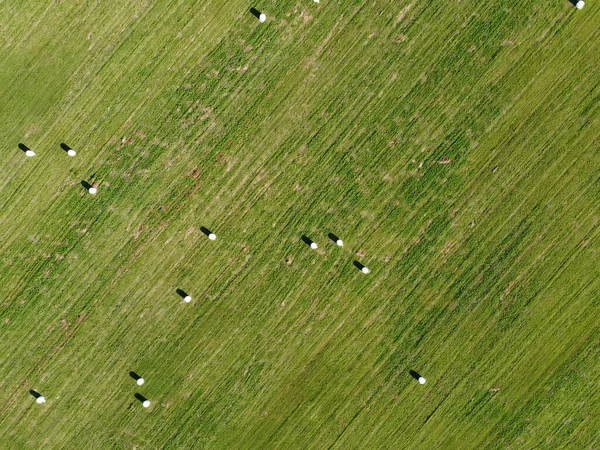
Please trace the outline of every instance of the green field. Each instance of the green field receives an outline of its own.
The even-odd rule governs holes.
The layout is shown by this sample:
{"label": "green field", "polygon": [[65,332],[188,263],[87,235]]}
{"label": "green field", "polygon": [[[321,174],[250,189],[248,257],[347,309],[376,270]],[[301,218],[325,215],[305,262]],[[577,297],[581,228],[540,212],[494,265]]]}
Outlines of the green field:
{"label": "green field", "polygon": [[[591,0],[581,12],[568,2],[398,0],[298,1],[61,1],[3,0],[0,5],[0,449],[6,449],[600,449],[600,5]],[[249,11],[253,6],[269,16],[262,25]],[[98,183],[98,195],[89,195],[80,182]],[[213,243],[199,230],[202,225],[218,234]],[[38,406],[29,390],[42,393],[48,402]],[[408,373],[412,369],[428,379],[423,387]],[[147,382],[138,387],[128,372],[137,371]],[[138,392],[153,402],[146,410],[134,396]],[[72,159],[59,147],[62,142],[78,150]],[[346,244],[339,248],[326,236],[333,231]],[[176,288],[192,294],[192,303],[183,303]],[[304,234],[320,245],[313,251],[300,238]],[[366,276],[353,265],[357,260],[372,269]],[[28,159],[18,145],[29,146],[37,155]]]}

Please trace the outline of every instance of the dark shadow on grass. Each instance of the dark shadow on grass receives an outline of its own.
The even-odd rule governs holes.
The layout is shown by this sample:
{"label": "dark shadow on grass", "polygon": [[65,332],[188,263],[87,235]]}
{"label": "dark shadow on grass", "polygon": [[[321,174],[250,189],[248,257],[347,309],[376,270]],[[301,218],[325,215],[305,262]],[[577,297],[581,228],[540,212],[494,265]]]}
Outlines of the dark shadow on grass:
{"label": "dark shadow on grass", "polygon": [[81,184],[86,190],[89,190],[92,186],[91,184],[84,180],[83,181],[82,179]]}
{"label": "dark shadow on grass", "polygon": [[310,247],[313,242],[312,240],[305,235],[303,235],[302,234],[301,239],[304,243]]}
{"label": "dark shadow on grass", "polygon": [[261,12],[256,9],[256,8],[253,7],[249,9],[250,13],[254,15],[256,18],[260,18]]}
{"label": "dark shadow on grass", "polygon": [[61,143],[60,146],[65,152],[69,152],[67,151],[72,150],[72,148],[68,145],[64,143]]}
{"label": "dark shadow on grass", "polygon": [[332,233],[328,233],[328,237],[335,243],[337,244],[337,242],[339,239],[339,237],[338,237]]}
{"label": "dark shadow on grass", "polygon": [[176,293],[184,299],[189,295],[184,291],[181,289],[177,288],[176,291]]}
{"label": "dark shadow on grass", "polygon": [[26,144],[20,143],[18,144],[18,148],[22,150],[24,152],[26,152],[31,149],[25,145]]}
{"label": "dark shadow on grass", "polygon": [[142,403],[148,399],[146,398],[142,395],[138,393],[136,393],[135,392],[134,397],[137,399]]}
{"label": "dark shadow on grass", "polygon": [[200,227],[201,232],[207,236],[209,236],[212,232],[210,230],[203,226]]}
{"label": "dark shadow on grass", "polygon": [[420,374],[413,370],[409,370],[409,374],[415,379],[418,381],[421,376]]}
{"label": "dark shadow on grass", "polygon": [[361,272],[362,270],[365,266],[361,263],[355,260],[353,263],[355,267],[357,267]]}
{"label": "dark shadow on grass", "polygon": [[141,379],[142,377],[140,376],[136,373],[132,371],[130,371],[129,374],[137,383],[137,380]]}
{"label": "dark shadow on grass", "polygon": [[38,392],[32,389],[29,392],[33,397],[37,399],[38,398],[42,397],[42,395]]}

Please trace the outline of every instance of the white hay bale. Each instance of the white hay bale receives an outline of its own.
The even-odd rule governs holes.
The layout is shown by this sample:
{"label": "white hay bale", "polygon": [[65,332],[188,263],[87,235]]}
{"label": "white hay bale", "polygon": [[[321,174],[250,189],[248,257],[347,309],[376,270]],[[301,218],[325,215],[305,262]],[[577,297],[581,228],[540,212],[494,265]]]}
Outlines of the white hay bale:
{"label": "white hay bale", "polygon": [[25,151],[25,155],[28,157],[32,157],[36,155],[35,154],[32,150],[29,149]]}
{"label": "white hay bale", "polygon": [[186,295],[183,300],[185,300],[183,301],[187,303],[191,302],[192,298],[190,295]]}
{"label": "white hay bale", "polygon": [[36,403],[41,404],[45,403],[46,401],[45,397],[40,395],[36,399]]}
{"label": "white hay bale", "polygon": [[266,18],[266,14],[262,13],[259,16],[259,20],[261,23],[266,21],[267,17]]}
{"label": "white hay bale", "polygon": [[146,399],[146,400],[143,401],[142,404],[144,408],[148,408],[150,405],[150,401]]}
{"label": "white hay bale", "polygon": [[93,195],[95,195],[97,192],[97,188],[96,188],[92,186],[92,187],[89,188],[88,192]]}
{"label": "white hay bale", "polygon": [[68,155],[72,157],[76,155],[76,151],[72,149],[69,149],[67,152]]}
{"label": "white hay bale", "polygon": [[216,235],[214,233],[210,233],[208,236],[209,239],[214,241],[215,239],[216,241]]}
{"label": "white hay bale", "polygon": [[418,379],[419,383],[423,385],[424,384],[426,383],[426,379],[424,377],[420,376]]}
{"label": "white hay bale", "polygon": [[580,10],[585,6],[585,2],[582,0],[581,0],[576,3],[576,8]]}
{"label": "white hay bale", "polygon": [[141,377],[137,378],[136,381],[137,385],[141,385],[140,386],[144,384],[145,380]]}
{"label": "white hay bale", "polygon": [[365,274],[366,274],[370,273],[370,269],[368,267],[364,266],[361,268],[361,272]]}

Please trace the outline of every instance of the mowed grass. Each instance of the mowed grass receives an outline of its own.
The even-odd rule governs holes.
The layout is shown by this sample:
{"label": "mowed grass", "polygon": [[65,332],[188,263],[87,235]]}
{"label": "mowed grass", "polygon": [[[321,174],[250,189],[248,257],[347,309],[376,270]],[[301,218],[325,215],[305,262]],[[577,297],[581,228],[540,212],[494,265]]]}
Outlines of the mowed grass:
{"label": "mowed grass", "polygon": [[[600,154],[599,8],[592,1],[580,12],[568,2],[467,1],[279,2],[207,1],[45,2],[8,0],[0,3],[0,143],[0,441],[5,449],[60,448],[292,448],[489,449],[559,448],[600,448],[600,295]],[[85,192],[81,180],[100,183],[96,197]],[[267,13],[268,21],[262,25],[249,12],[251,6]],[[37,406],[29,389],[43,393],[48,403]],[[320,245],[312,251],[299,239],[304,233]],[[153,402],[147,410],[133,397],[137,391]],[[429,380],[422,387],[408,373],[415,369]],[[59,146],[63,141],[79,152],[70,159]],[[29,145],[38,155],[27,159],[17,144]],[[177,287],[193,295],[190,305],[181,302]],[[201,225],[218,234],[214,243],[201,234]],[[346,244],[340,249],[326,237],[332,231]],[[136,387],[129,370],[144,376],[146,384]],[[373,272],[363,276],[352,262],[366,264]]]}

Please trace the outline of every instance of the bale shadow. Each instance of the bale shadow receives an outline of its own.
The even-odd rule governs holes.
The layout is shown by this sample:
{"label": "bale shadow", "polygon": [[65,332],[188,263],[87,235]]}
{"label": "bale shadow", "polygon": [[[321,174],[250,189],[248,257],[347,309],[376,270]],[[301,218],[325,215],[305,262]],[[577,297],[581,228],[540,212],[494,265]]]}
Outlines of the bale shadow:
{"label": "bale shadow", "polygon": [[410,371],[409,369],[409,374],[416,380],[418,381],[421,376],[420,374],[415,371],[411,369]]}
{"label": "bale shadow", "polygon": [[83,181],[82,179],[81,184],[86,190],[89,190],[92,186],[91,184],[84,180]]}
{"label": "bale shadow", "polygon": [[65,152],[69,152],[67,151],[72,150],[72,148],[68,145],[64,143],[62,143],[60,144],[61,150],[62,148]]}
{"label": "bale shadow", "polygon": [[32,389],[29,392],[33,397],[37,399],[38,398],[42,397],[42,395],[38,392]]}
{"label": "bale shadow", "polygon": [[363,268],[367,267],[365,266],[361,263],[360,262],[355,260],[353,263],[354,266],[357,267],[362,273]]}
{"label": "bale shadow", "polygon": [[253,7],[249,10],[252,15],[253,15],[257,18],[260,18],[261,12],[256,9],[256,8]]}
{"label": "bale shadow", "polygon": [[24,152],[26,152],[30,150],[30,148],[25,145],[26,144],[20,143],[18,144],[18,148],[22,150]]}
{"label": "bale shadow", "polygon": [[176,291],[176,293],[184,299],[189,295],[186,292],[179,288],[177,288]]}
{"label": "bale shadow", "polygon": [[130,371],[129,374],[137,383],[137,380],[141,379],[142,377],[140,376],[136,373],[132,371]]}
{"label": "bale shadow", "polygon": [[207,236],[208,236],[213,233],[210,230],[203,226],[201,226],[200,229],[201,232]]}
{"label": "bale shadow", "polygon": [[337,242],[339,239],[339,237],[332,233],[328,233],[328,235],[329,239],[333,241],[337,246]]}
{"label": "bale shadow", "polygon": [[142,403],[148,399],[146,398],[142,395],[138,393],[135,393],[134,396],[137,399]]}
{"label": "bale shadow", "polygon": [[312,240],[305,235],[303,235],[302,234],[301,239],[304,243],[310,247],[313,242]]}

